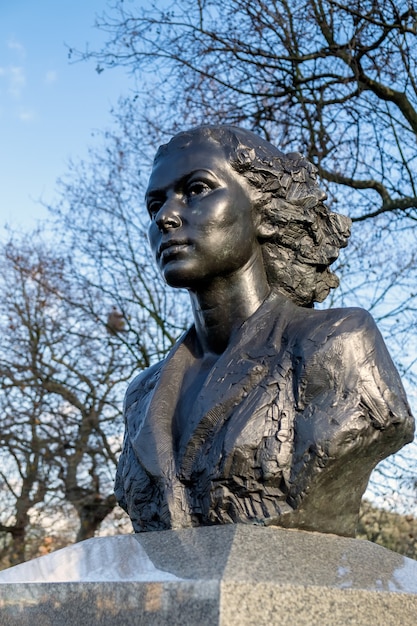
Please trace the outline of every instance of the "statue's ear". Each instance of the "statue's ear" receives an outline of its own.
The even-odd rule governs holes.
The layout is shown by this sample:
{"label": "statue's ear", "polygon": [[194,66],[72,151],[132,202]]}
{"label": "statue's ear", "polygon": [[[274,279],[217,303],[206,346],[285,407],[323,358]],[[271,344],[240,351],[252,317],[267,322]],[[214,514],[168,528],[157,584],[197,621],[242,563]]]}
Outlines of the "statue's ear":
{"label": "statue's ear", "polygon": [[276,227],[268,221],[262,220],[261,219],[257,226],[257,235],[259,239],[271,239],[276,233]]}

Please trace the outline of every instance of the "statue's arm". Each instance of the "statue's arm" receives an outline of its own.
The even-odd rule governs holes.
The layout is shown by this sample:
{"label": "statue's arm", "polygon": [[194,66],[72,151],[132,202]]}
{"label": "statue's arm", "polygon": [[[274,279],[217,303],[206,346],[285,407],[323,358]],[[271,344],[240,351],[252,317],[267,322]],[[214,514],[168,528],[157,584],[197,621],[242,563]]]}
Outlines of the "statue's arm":
{"label": "statue's arm", "polygon": [[295,511],[279,522],[284,525],[349,535],[354,535],[360,503],[372,470],[382,460],[413,439],[414,422],[399,375],[389,355],[381,335],[372,317],[361,309],[340,309],[326,312],[318,324],[303,341],[303,352],[300,359],[299,390],[295,427],[294,448],[291,471],[290,502]]}
{"label": "statue's arm", "polygon": [[376,458],[382,458],[394,452],[413,439],[414,422],[400,378],[372,316],[363,309],[347,309],[329,310],[314,333],[310,333],[302,359],[304,365],[300,373],[300,394],[298,403],[297,438],[302,455],[311,442],[320,442],[325,456],[338,457],[342,449],[346,451],[356,446],[364,451],[371,446]]}
{"label": "statue's arm", "polygon": [[390,426],[394,426],[404,443],[412,440],[414,432],[414,421],[399,374],[389,354],[383,339],[371,315],[359,309],[356,314],[359,318],[358,331],[353,335],[350,353],[353,360],[357,362],[359,391],[361,395],[361,401],[368,410],[368,414],[375,428],[384,430]]}
{"label": "statue's arm", "polygon": [[153,388],[156,382],[159,371],[158,366],[154,366],[142,372],[131,382],[125,395],[123,411],[124,417],[124,434],[122,448],[118,463],[116,474],[114,491],[119,504],[124,510],[128,512],[128,498],[129,486],[131,481],[137,472],[137,459],[132,444],[132,438],[140,425],[143,415],[138,406],[143,402],[144,398]]}

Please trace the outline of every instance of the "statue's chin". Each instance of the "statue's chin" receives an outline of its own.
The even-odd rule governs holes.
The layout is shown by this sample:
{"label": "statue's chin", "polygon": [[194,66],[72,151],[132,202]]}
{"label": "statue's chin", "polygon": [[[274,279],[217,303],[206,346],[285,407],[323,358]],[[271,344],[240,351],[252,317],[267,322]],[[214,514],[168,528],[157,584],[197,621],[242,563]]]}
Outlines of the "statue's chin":
{"label": "statue's chin", "polygon": [[161,271],[163,278],[168,285],[174,288],[194,289],[199,285],[203,285],[206,279],[203,269],[200,264],[193,263],[191,259],[186,259],[176,259],[165,264]]}

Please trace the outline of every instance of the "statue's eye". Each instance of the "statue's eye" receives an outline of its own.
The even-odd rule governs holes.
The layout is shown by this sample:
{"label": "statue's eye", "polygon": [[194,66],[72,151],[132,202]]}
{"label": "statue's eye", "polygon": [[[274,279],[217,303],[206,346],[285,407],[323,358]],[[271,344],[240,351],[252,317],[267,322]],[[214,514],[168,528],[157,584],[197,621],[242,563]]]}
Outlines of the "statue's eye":
{"label": "statue's eye", "polygon": [[210,191],[211,191],[211,187],[206,183],[203,181],[192,181],[187,187],[187,196],[189,197],[193,197],[199,195],[201,195]]}
{"label": "statue's eye", "polygon": [[153,199],[155,200],[150,200],[147,205],[147,209],[150,216],[152,218],[157,214],[161,207],[162,207],[163,203],[162,201],[158,199]]}

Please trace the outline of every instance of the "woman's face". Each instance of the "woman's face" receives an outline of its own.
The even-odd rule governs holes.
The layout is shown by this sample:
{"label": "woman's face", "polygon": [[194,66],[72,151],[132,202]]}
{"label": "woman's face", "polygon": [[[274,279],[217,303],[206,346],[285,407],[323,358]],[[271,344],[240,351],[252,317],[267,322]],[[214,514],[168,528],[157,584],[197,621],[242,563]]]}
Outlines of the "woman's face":
{"label": "woman's face", "polygon": [[181,140],[171,145],[155,164],[150,179],[146,196],[147,207],[151,221],[148,232],[150,244],[159,268],[167,283],[172,286],[195,289],[220,276],[226,277],[245,268],[260,252],[251,191],[246,180],[231,167],[220,146],[197,134],[187,146],[182,145]]}

